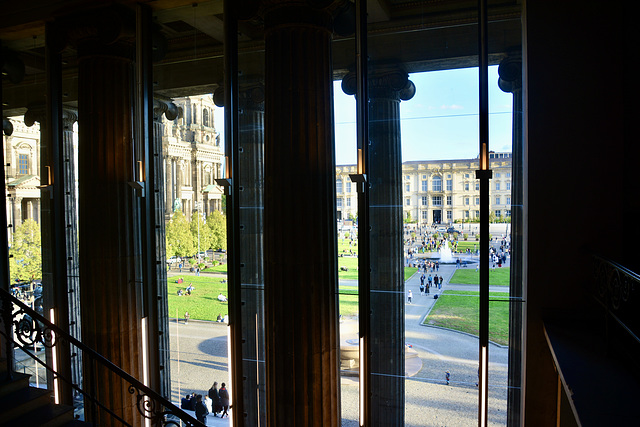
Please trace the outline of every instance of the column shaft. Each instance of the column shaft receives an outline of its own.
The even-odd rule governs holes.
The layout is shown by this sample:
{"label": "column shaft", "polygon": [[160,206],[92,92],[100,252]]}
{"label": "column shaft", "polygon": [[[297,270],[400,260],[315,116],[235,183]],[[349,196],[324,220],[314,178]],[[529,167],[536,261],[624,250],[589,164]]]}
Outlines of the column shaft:
{"label": "column shaft", "polygon": [[[335,191],[335,158],[332,124],[332,81],[330,32],[324,27],[292,22],[282,25],[268,25],[265,40],[266,59],[265,94],[265,308],[268,424],[275,426],[340,426],[338,334],[337,255]],[[272,18],[283,20],[287,15],[287,10],[278,9]],[[320,13],[308,9],[309,14]]]}
{"label": "column shaft", "polygon": [[[135,180],[132,135],[132,87],[133,71],[131,61],[126,54],[126,46],[111,45],[110,52],[101,53],[103,48],[96,43],[90,46],[91,55],[80,55],[78,75],[79,155],[79,223],[80,267],[83,339],[86,344],[136,378],[142,378],[141,365],[142,361],[140,327],[142,300],[142,289],[136,284],[135,219],[135,193],[128,183]],[[106,372],[99,370],[94,378],[85,375],[85,384],[97,391],[97,399],[134,426],[141,423],[134,396],[129,394],[125,384]],[[111,417],[98,413],[98,419],[91,421],[100,425],[111,425],[116,422]],[[85,365],[85,372],[93,372],[92,367]]]}

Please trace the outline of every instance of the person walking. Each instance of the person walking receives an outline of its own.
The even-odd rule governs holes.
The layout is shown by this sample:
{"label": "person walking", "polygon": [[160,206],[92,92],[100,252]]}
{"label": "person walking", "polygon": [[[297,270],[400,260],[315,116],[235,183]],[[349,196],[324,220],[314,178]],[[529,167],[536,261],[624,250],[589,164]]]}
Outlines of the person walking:
{"label": "person walking", "polygon": [[218,413],[222,411],[222,408],[220,399],[220,395],[218,389],[218,383],[214,382],[211,388],[209,389],[208,394],[209,397],[212,401],[212,412],[216,418]]}
{"label": "person walking", "polygon": [[410,289],[408,292],[408,303],[411,304],[412,302],[412,292]]}
{"label": "person walking", "polygon": [[228,419],[229,399],[229,394],[225,386],[225,383],[223,383],[222,382],[220,390],[219,388],[220,402],[222,407],[222,411],[221,418],[225,418],[225,414],[226,415]]}
{"label": "person walking", "polygon": [[190,316],[189,312],[187,311],[186,311],[184,316],[185,320],[185,325],[188,324],[188,323]]}

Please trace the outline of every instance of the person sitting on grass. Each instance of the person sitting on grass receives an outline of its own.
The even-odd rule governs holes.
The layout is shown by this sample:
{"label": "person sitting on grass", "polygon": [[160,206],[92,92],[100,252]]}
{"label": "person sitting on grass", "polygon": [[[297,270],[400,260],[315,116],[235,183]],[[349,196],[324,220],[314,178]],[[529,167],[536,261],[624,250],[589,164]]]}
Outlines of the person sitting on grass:
{"label": "person sitting on grass", "polygon": [[227,297],[221,293],[218,296],[218,300],[221,302],[227,302]]}
{"label": "person sitting on grass", "polygon": [[178,296],[182,296],[183,294],[183,293],[182,289],[178,289],[177,294]]}

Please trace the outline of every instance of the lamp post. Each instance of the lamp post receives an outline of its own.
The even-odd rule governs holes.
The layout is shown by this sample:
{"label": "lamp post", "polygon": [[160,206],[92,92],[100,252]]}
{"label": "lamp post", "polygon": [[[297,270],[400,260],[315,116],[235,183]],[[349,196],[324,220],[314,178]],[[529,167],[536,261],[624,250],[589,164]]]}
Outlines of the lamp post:
{"label": "lamp post", "polygon": [[198,201],[196,201],[195,204],[197,215],[197,229],[198,237],[197,254],[198,264],[200,261],[200,231],[199,222],[200,218],[199,209],[200,205]]}

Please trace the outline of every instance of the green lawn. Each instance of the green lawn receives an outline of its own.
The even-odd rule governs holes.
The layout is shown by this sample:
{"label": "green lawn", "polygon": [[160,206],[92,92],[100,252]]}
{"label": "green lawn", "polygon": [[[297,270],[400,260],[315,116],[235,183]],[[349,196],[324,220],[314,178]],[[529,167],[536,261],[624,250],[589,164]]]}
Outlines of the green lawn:
{"label": "green lawn", "polygon": [[[423,323],[466,332],[478,336],[479,298],[479,293],[466,291],[444,291]],[[502,345],[508,345],[509,304],[505,301],[489,301],[489,340]],[[510,294],[491,292],[490,299],[506,299]]]}
{"label": "green lawn", "polygon": [[[186,311],[189,311],[191,319],[206,320],[216,320],[218,313],[224,317],[228,312],[228,307],[227,303],[219,302],[217,298],[220,293],[227,295],[227,284],[222,282],[223,278],[216,278],[208,276],[179,275],[168,278],[168,313],[170,318],[178,317],[183,318]],[[178,288],[184,291],[190,282],[191,282],[195,289],[190,296],[177,296]],[[179,278],[183,278],[184,282],[180,284],[175,283]]]}
{"label": "green lawn", "polygon": [[[456,270],[449,283],[458,284],[479,284],[479,272],[472,268],[466,267],[468,268],[461,268]],[[510,267],[497,268],[494,270],[490,270],[489,279],[490,285],[499,286],[509,286],[510,278]]]}

